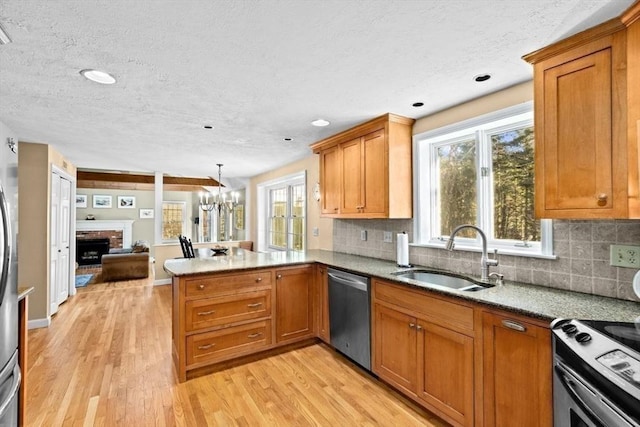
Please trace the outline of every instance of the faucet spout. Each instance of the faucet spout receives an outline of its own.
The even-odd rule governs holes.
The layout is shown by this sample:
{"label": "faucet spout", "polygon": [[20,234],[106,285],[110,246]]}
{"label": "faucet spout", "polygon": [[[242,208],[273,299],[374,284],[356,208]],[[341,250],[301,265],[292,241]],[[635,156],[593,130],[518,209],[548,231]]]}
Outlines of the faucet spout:
{"label": "faucet spout", "polygon": [[456,234],[462,230],[467,228],[475,230],[480,235],[482,242],[481,274],[481,281],[485,282],[489,282],[489,266],[498,266],[498,260],[494,258],[492,259],[488,257],[487,244],[487,239],[485,233],[477,226],[469,224],[464,224],[456,227],[452,232],[444,248],[449,251],[453,251],[454,247],[454,241]]}

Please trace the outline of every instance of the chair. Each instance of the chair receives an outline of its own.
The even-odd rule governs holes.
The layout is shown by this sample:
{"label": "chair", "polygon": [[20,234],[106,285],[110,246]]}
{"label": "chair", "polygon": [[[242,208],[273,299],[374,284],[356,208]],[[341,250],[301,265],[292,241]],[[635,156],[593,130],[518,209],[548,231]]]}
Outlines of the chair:
{"label": "chair", "polygon": [[185,258],[195,258],[195,255],[192,243],[190,239],[189,238],[188,240],[186,236],[178,235],[184,259]]}
{"label": "chair", "polygon": [[251,241],[241,241],[238,243],[238,247],[245,250],[252,251],[253,249],[253,242]]}

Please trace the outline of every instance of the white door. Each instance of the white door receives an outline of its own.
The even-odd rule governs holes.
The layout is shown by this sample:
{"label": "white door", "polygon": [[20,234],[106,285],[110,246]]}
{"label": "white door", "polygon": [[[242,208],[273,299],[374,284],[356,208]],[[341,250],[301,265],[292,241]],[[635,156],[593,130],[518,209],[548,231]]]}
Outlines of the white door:
{"label": "white door", "polygon": [[60,178],[60,194],[58,234],[58,266],[57,295],[57,303],[60,304],[68,299],[69,294],[70,276],[70,227],[71,183],[68,179]]}
{"label": "white door", "polygon": [[50,315],[54,314],[58,311],[58,306],[68,298],[70,281],[70,230],[71,182],[53,172],[51,189],[50,240]]}
{"label": "white door", "polygon": [[52,173],[51,190],[50,228],[50,288],[49,292],[50,308],[50,315],[56,314],[58,307],[58,289],[57,285],[59,273],[58,270],[58,258],[59,242],[58,235],[59,221],[61,176]]}

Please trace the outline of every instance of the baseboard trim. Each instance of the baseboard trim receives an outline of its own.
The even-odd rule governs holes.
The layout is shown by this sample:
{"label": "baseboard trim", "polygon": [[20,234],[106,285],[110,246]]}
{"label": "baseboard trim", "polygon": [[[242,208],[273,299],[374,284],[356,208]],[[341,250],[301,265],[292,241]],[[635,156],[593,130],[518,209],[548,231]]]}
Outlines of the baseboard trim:
{"label": "baseboard trim", "polygon": [[28,329],[32,329],[45,328],[49,327],[51,323],[51,319],[52,318],[48,317],[47,318],[39,319],[28,320]]}
{"label": "baseboard trim", "polygon": [[167,278],[165,279],[158,279],[154,280],[154,286],[164,285],[168,285],[172,283],[172,279],[171,278]]}

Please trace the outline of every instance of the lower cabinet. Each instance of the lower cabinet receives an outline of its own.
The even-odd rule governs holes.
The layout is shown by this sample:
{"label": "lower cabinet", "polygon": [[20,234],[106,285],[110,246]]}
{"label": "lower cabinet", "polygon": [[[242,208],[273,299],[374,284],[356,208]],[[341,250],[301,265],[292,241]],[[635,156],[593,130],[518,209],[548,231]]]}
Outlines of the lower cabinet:
{"label": "lower cabinet", "polygon": [[276,339],[277,343],[314,336],[313,311],[314,289],[313,285],[312,266],[290,268],[276,270]]}
{"label": "lower cabinet", "polygon": [[493,312],[483,312],[484,404],[484,425],[499,427],[549,427],[553,425],[552,378],[552,357],[550,329],[532,323],[529,319],[505,313]]}
{"label": "lower cabinet", "polygon": [[372,299],[373,320],[372,331],[373,371],[383,380],[424,407],[455,426],[514,427],[551,427],[553,423],[552,405],[552,361],[551,334],[546,322],[484,307],[474,303],[454,299],[374,279]]}
{"label": "lower cabinet", "polygon": [[[422,293],[396,289],[396,286],[374,281],[374,345],[373,370],[379,377],[397,388],[452,424],[459,426],[474,426],[474,338],[444,326],[437,324],[437,318],[432,316],[442,308],[454,303],[431,297]],[[396,297],[384,298],[399,293],[407,293],[408,302],[412,299],[412,303],[404,306],[395,304],[402,302],[402,296],[395,301],[388,301]],[[417,311],[420,307],[424,307],[424,312]]]}
{"label": "lower cabinet", "polygon": [[172,323],[173,355],[180,382],[186,381],[189,373],[225,361],[270,349],[314,336],[314,289],[313,265],[272,269],[259,269],[235,273],[228,272],[174,277],[172,283]]}

